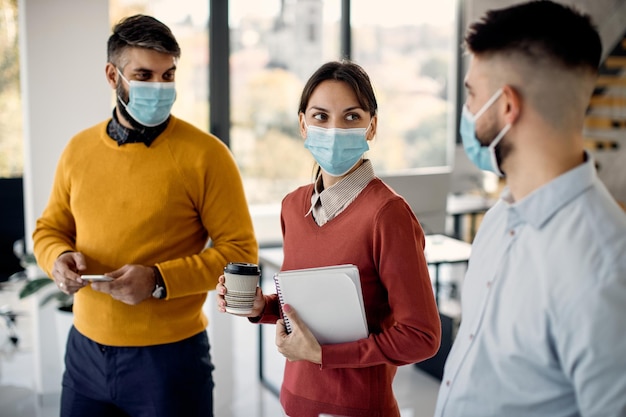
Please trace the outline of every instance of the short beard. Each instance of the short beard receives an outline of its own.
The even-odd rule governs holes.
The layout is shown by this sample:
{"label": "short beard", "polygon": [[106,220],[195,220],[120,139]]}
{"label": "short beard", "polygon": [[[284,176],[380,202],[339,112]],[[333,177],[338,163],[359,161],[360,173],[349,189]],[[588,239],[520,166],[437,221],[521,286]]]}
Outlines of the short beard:
{"label": "short beard", "polygon": [[120,113],[125,120],[131,125],[133,129],[142,132],[146,131],[146,127],[137,121],[128,113],[124,104],[128,104],[129,98],[129,92],[123,87],[122,82],[119,82],[116,88],[117,100],[117,107]]}

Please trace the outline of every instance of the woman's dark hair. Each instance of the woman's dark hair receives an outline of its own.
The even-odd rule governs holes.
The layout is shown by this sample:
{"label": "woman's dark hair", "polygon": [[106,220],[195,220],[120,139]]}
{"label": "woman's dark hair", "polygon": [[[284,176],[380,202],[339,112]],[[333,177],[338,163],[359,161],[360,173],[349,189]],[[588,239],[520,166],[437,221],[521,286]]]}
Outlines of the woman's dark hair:
{"label": "woman's dark hair", "polygon": [[341,61],[334,61],[323,64],[308,80],[302,92],[298,113],[304,113],[313,92],[320,83],[329,80],[341,81],[346,83],[353,89],[362,108],[373,116],[377,113],[377,101],[369,77],[362,67],[350,61],[345,60]]}

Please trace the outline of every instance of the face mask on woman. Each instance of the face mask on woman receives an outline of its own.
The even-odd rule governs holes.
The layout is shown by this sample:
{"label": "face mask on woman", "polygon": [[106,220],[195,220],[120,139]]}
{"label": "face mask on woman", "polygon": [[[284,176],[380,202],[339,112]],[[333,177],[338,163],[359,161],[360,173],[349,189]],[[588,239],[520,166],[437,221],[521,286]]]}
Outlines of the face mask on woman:
{"label": "face mask on woman", "polygon": [[366,139],[366,133],[371,125],[371,121],[367,128],[351,128],[347,129],[337,128],[324,128],[316,126],[309,126],[305,123],[307,130],[306,138],[304,145],[311,153],[316,161],[324,171],[333,176],[338,177],[345,175],[348,172],[358,163],[362,156],[370,148]]}
{"label": "face mask on woman", "polygon": [[154,127],[164,122],[169,116],[176,97],[175,82],[145,82],[133,80],[129,82],[118,68],[118,72],[122,78],[129,86],[129,99],[127,104],[122,99],[118,97],[128,113],[131,117],[144,126],[149,127]]}

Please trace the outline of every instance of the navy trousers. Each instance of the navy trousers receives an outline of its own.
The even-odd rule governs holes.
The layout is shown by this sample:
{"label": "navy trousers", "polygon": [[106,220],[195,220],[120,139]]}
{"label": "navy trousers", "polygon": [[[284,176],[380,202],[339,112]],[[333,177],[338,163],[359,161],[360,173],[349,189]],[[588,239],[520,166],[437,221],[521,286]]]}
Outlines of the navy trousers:
{"label": "navy trousers", "polygon": [[61,417],[213,417],[213,366],[210,358],[208,336],[206,331],[176,343],[143,347],[114,347],[101,345],[85,337],[72,326],[67,343],[61,402]]}

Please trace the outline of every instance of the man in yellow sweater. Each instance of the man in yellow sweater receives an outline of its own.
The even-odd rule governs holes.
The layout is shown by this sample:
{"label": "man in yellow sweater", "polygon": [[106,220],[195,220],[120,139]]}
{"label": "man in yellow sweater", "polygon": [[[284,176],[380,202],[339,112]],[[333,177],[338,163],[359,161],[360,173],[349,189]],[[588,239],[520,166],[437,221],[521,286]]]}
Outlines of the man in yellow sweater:
{"label": "man in yellow sweater", "polygon": [[[63,292],[75,294],[74,325],[68,337],[60,416],[213,416],[213,378],[203,303],[228,262],[257,262],[257,246],[238,168],[228,148],[218,139],[169,114],[176,95],[174,86],[176,66],[181,51],[169,28],[150,16],[136,15],[116,24],[108,41],[106,79],[118,96],[112,118],[81,132],[70,140],[59,161],[48,205],[37,223],[33,236],[36,259]],[[105,273],[112,282],[90,282],[80,276]]]}

